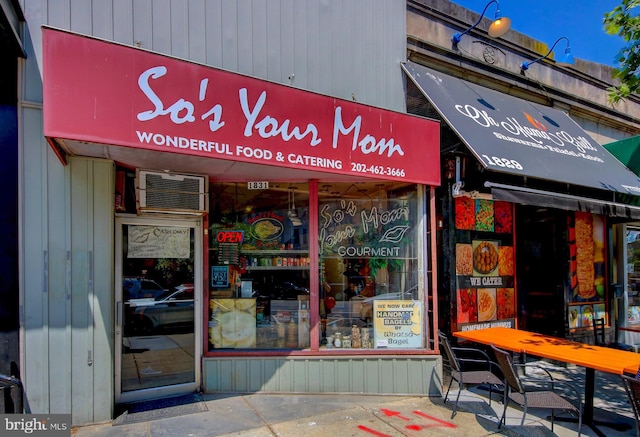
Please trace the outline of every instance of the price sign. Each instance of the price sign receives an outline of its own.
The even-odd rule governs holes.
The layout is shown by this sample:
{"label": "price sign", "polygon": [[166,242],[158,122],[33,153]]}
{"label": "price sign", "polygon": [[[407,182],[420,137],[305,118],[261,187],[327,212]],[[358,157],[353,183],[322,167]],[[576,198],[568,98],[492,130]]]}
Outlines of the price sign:
{"label": "price sign", "polygon": [[247,183],[247,188],[250,190],[261,190],[268,189],[269,187],[269,182],[265,181],[251,181]]}

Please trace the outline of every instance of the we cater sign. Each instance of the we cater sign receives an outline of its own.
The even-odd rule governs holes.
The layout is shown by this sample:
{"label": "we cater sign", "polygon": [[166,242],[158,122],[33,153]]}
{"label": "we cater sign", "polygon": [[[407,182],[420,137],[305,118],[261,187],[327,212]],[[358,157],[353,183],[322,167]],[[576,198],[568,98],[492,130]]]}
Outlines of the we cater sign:
{"label": "we cater sign", "polygon": [[50,29],[43,29],[45,136],[70,139],[230,160],[383,179],[394,179],[439,186],[439,123],[430,120],[367,106],[176,59],[142,50]]}

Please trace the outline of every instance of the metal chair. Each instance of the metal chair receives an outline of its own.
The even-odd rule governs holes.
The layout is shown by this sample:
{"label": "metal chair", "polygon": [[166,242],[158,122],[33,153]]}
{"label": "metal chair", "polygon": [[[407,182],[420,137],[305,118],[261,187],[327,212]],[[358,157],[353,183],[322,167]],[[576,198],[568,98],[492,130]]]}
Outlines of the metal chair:
{"label": "metal chair", "polygon": [[629,351],[634,351],[633,347],[629,345],[623,343],[615,342],[606,342],[605,325],[605,318],[598,318],[593,320],[594,338],[594,344],[600,346]]}
{"label": "metal chair", "polygon": [[640,437],[640,380],[626,375],[622,375],[622,380],[630,402],[634,415],[636,423],[636,436]]}
{"label": "metal chair", "polygon": [[[550,372],[542,367],[529,364],[517,365],[513,363],[510,353],[500,349],[492,344],[491,346],[505,378],[505,392],[504,409],[498,426],[499,430],[501,425],[506,422],[506,413],[510,399],[524,409],[520,426],[523,427],[528,408],[536,408],[551,409],[550,420],[552,433],[554,428],[555,409],[566,410],[578,415],[578,436],[580,436],[582,423],[582,405],[580,393],[576,388],[567,383],[554,380]],[[520,377],[516,369],[520,367],[536,368],[542,371],[544,376],[530,377],[531,372],[527,372],[527,378]],[[556,390],[556,386],[561,384],[573,392],[577,401],[576,406]],[[544,386],[549,385],[549,389],[541,389],[540,385]]]}
{"label": "metal chair", "polygon": [[597,319],[593,319],[594,339],[594,345],[604,346],[606,345],[605,324],[605,318],[599,318]]}
{"label": "metal chair", "polygon": [[[479,349],[458,347],[453,347],[447,337],[441,332],[438,333],[441,346],[444,350],[451,369],[451,378],[445,396],[444,402],[447,402],[450,389],[454,380],[458,383],[458,391],[452,413],[451,418],[455,416],[457,412],[457,407],[462,389],[467,386],[471,386],[488,385],[489,393],[489,405],[491,404],[492,386],[503,386],[503,382],[493,371],[499,368],[497,364],[492,362],[487,353]],[[459,352],[462,356],[457,356]]]}

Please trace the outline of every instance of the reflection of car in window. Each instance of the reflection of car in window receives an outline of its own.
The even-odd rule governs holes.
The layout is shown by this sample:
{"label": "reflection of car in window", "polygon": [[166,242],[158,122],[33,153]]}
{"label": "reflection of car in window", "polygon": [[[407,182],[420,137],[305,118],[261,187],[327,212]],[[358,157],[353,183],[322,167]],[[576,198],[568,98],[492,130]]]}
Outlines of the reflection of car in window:
{"label": "reflection of car in window", "polygon": [[123,294],[124,300],[143,298],[155,298],[170,291],[156,282],[150,279],[134,277],[129,277],[123,279]]}
{"label": "reflection of car in window", "polygon": [[168,328],[187,327],[192,328],[194,321],[194,288],[193,284],[181,284],[171,291],[162,294],[155,298],[144,298],[132,299],[127,302],[127,309],[125,317],[125,326],[128,332],[140,334],[149,333],[158,329]]}

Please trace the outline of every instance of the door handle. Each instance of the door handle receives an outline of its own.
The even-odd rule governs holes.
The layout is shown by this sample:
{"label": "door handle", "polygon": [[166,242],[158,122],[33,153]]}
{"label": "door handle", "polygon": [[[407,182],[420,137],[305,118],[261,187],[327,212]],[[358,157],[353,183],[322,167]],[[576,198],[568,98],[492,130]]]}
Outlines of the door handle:
{"label": "door handle", "polygon": [[122,301],[117,301],[116,308],[116,325],[120,327],[122,324]]}

